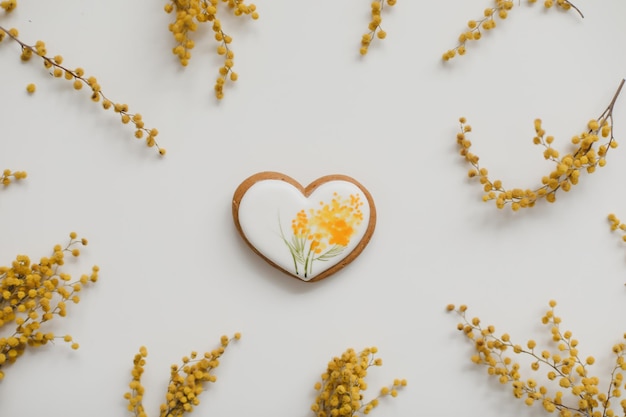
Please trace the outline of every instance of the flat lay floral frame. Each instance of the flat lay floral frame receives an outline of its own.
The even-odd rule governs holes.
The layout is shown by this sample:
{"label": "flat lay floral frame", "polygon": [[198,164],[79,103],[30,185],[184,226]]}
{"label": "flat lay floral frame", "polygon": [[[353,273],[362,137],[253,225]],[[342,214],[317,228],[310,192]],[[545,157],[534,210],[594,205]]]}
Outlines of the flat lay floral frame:
{"label": "flat lay floral frame", "polygon": [[[431,3],[400,2],[381,11],[385,39],[374,39],[363,57],[359,49],[372,17],[371,2],[353,1],[332,5],[255,2],[259,20],[224,15],[222,25],[233,40],[238,81],[225,83],[223,100],[214,98],[214,86],[222,60],[210,26],[198,29],[191,61],[183,68],[171,50],[175,46],[164,5],[144,2],[22,2],[1,24],[19,29],[20,37],[31,44],[42,38],[51,55],[61,54],[65,64],[95,76],[107,95],[140,112],[168,153],[163,157],[133,137],[135,130],[90,101],[89,87],[75,91],[71,81],[53,79],[39,62],[21,62],[17,44],[2,42],[0,166],[29,174],[0,191],[0,252],[4,265],[18,254],[43,255],[72,229],[90,238],[75,272],[99,265],[102,278],[85,292],[54,331],[67,330],[80,345],[78,351],[59,343],[33,350],[12,365],[0,387],[0,414],[40,413],[61,410],[67,415],[124,415],[133,357],[142,345],[149,349],[143,381],[147,413],[156,416],[168,383],[168,367],[191,349],[212,349],[218,335],[241,331],[244,337],[230,348],[194,415],[261,414],[307,415],[317,395],[313,385],[329,360],[349,347],[377,346],[386,363],[370,373],[368,400],[397,376],[410,382],[395,398],[382,398],[373,415],[532,415],[530,410],[468,360],[462,340],[442,308],[450,301],[467,303],[477,314],[524,340],[541,334],[539,319],[547,300],[558,299],[560,313],[602,370],[613,365],[602,356],[624,333],[624,242],[607,232],[607,214],[625,212],[620,182],[625,178],[622,148],[610,150],[606,166],[581,180],[573,192],[560,194],[556,204],[536,204],[532,210],[498,210],[482,201],[481,188],[466,175],[469,167],[457,151],[458,118],[464,115],[472,126],[472,149],[503,184],[530,184],[553,168],[530,143],[536,117],[563,147],[608,105],[626,66],[616,46],[623,38],[624,2],[574,2],[584,14],[520,2],[496,28],[468,46],[466,55],[442,63],[441,54],[453,46],[468,20],[479,16],[493,1]],[[377,232],[358,261],[312,288],[282,275],[246,250],[229,217],[230,198],[237,185],[251,173],[276,169],[306,183],[329,173],[342,172],[366,184],[378,204]],[[616,141],[624,136],[624,97],[614,108]],[[106,389],[84,387],[96,377]]]}

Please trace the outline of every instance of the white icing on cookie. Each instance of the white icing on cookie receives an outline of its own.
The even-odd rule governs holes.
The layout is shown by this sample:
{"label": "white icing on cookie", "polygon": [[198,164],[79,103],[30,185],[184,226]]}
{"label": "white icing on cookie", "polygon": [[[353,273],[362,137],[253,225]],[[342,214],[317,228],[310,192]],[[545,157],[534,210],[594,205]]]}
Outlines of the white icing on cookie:
{"label": "white icing on cookie", "polygon": [[355,183],[342,179],[325,181],[316,187],[307,198],[295,185],[280,179],[264,179],[255,182],[245,190],[240,199],[235,217],[242,234],[251,246],[271,263],[283,270],[305,281],[309,281],[344,261],[359,246],[359,252],[365,247],[362,242],[368,231],[370,236],[373,231],[371,197]]}

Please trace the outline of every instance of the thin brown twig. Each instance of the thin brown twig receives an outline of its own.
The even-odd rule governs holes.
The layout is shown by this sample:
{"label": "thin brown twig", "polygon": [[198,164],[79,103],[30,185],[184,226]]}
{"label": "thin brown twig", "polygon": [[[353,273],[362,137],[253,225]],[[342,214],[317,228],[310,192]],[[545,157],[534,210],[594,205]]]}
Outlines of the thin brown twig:
{"label": "thin brown twig", "polygon": [[22,51],[27,50],[32,54],[40,57],[44,61],[44,65],[47,69],[53,67],[69,75],[76,80],[78,80],[91,88],[93,93],[91,98],[94,102],[103,101],[103,107],[106,109],[113,106],[114,111],[120,115],[124,124],[132,121],[139,133],[135,136],[140,139],[144,133],[147,135],[146,142],[149,146],[155,146],[160,155],[165,155],[165,149],[158,146],[155,138],[158,133],[157,129],[150,129],[145,127],[140,114],[128,112],[128,106],[125,104],[116,103],[107,97],[101,90],[99,85],[94,77],[85,78],[81,70],[72,70],[59,63],[54,59],[40,53],[37,48],[22,41],[18,37],[12,33],[12,31],[0,26],[0,31],[21,46]]}
{"label": "thin brown twig", "polygon": [[581,17],[582,18],[584,18],[584,16],[580,9],[575,6],[571,1],[567,0],[565,0],[565,3],[569,4]]}

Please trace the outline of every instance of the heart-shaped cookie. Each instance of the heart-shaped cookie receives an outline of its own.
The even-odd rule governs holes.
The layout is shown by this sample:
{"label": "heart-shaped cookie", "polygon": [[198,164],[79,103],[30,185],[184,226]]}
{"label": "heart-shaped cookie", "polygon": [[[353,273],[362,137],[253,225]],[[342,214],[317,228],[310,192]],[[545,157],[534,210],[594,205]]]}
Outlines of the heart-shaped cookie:
{"label": "heart-shaped cookie", "polygon": [[368,243],[374,231],[376,220],[376,210],[370,193],[359,183],[350,177],[341,175],[331,175],[320,178],[305,187],[290,177],[276,172],[260,172],[243,181],[234,193],[232,209],[235,225],[248,245],[271,265],[296,278],[309,282],[319,281],[338,271],[354,260],[363,250]]}

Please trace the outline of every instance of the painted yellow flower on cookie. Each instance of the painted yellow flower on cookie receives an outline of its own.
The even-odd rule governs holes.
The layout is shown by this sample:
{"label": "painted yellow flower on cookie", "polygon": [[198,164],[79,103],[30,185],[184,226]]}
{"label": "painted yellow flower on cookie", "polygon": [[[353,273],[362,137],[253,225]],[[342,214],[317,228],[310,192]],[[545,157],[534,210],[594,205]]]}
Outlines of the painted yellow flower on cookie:
{"label": "painted yellow flower on cookie", "polygon": [[303,275],[306,279],[313,271],[313,261],[326,261],[342,253],[356,232],[363,219],[363,214],[361,210],[363,203],[359,194],[353,194],[347,197],[343,197],[334,192],[332,200],[328,203],[320,201],[320,209],[299,210],[291,222],[292,235],[290,240],[286,237],[281,226],[281,237],[292,255],[296,275]]}

